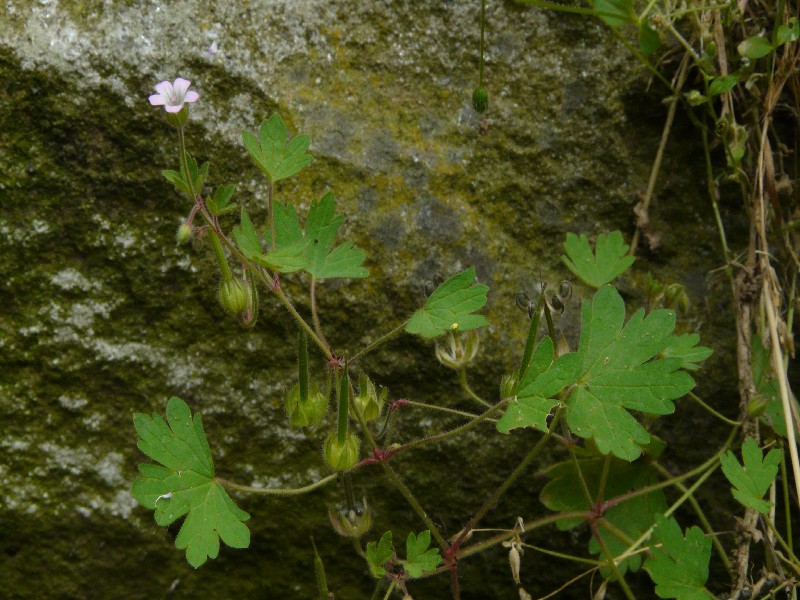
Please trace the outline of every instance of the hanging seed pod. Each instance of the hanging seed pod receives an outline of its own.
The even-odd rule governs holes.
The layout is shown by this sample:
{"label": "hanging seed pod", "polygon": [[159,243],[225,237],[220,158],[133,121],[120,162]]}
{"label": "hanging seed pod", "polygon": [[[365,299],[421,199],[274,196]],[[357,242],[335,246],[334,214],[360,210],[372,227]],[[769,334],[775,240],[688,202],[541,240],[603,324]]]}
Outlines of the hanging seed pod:
{"label": "hanging seed pod", "polygon": [[482,114],[487,110],[489,102],[487,89],[483,86],[479,86],[473,91],[472,100],[473,107],[478,113]]}
{"label": "hanging seed pod", "polygon": [[353,433],[347,432],[343,442],[339,442],[339,436],[337,432],[332,432],[327,437],[324,443],[323,450],[324,457],[327,463],[333,468],[338,471],[345,471],[353,467],[358,461],[360,441],[358,437]]}
{"label": "hanging seed pod", "polygon": [[306,395],[305,399],[302,398],[299,384],[295,384],[286,396],[285,401],[285,405],[291,426],[296,427],[315,427],[321,424],[327,414],[328,406],[328,400],[326,396],[320,392],[316,385],[313,385]]}
{"label": "hanging seed pod", "polygon": [[386,394],[382,393],[380,397],[377,393],[374,385],[363,371],[359,376],[359,392],[354,398],[354,404],[358,409],[365,421],[375,420],[380,414],[384,398]]}
{"label": "hanging seed pod", "polygon": [[368,506],[366,497],[362,500],[363,506],[363,510],[355,510],[351,509],[343,510],[338,510],[330,507],[328,512],[330,521],[333,528],[338,534],[344,537],[357,539],[360,538],[370,530],[372,523],[371,514]]}
{"label": "hanging seed pod", "polygon": [[224,310],[233,316],[237,317],[249,307],[251,302],[251,294],[250,287],[248,283],[238,278],[232,278],[224,281],[220,284],[218,292],[218,299]]}

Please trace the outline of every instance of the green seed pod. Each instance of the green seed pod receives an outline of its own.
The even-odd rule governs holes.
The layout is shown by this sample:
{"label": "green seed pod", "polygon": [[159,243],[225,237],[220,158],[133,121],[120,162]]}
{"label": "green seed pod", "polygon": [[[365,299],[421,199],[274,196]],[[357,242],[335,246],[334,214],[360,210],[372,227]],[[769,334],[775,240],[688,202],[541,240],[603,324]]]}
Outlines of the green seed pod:
{"label": "green seed pod", "polygon": [[306,399],[302,399],[301,395],[300,384],[295,384],[286,396],[285,403],[291,426],[296,427],[314,427],[319,425],[325,418],[328,408],[328,398],[318,390],[317,386],[312,385]]}
{"label": "green seed pod", "polygon": [[481,114],[487,110],[488,106],[488,92],[485,87],[479,85],[474,91],[472,96],[472,100],[473,106],[476,111]]}
{"label": "green seed pod", "polygon": [[332,432],[326,438],[323,449],[325,461],[337,471],[345,471],[353,467],[358,461],[360,441],[358,437],[353,433],[348,432],[345,437],[344,443],[339,442],[337,432]]}
{"label": "green seed pod", "polygon": [[225,311],[232,315],[237,317],[250,307],[251,299],[251,291],[248,283],[238,278],[233,278],[221,283],[218,292],[218,299]]}
{"label": "green seed pod", "polygon": [[176,233],[176,241],[177,245],[181,245],[193,238],[194,231],[192,226],[187,222],[183,222],[179,227]]}
{"label": "green seed pod", "polygon": [[359,393],[354,398],[354,403],[358,409],[365,421],[374,420],[379,416],[383,402],[384,393],[379,398],[374,385],[368,377],[362,372],[359,377]]}
{"label": "green seed pod", "polygon": [[350,538],[359,539],[370,530],[372,523],[371,514],[368,507],[366,497],[363,497],[363,509],[360,513],[355,510],[350,509],[346,510],[337,510],[334,508],[329,508],[329,518],[332,526],[339,535]]}

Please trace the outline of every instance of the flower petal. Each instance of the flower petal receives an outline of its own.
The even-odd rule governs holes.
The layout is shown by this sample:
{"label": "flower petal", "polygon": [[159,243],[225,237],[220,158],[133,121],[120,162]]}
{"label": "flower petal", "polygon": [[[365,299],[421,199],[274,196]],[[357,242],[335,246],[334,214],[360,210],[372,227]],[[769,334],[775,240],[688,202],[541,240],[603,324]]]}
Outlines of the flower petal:
{"label": "flower petal", "polygon": [[185,96],[184,98],[184,102],[194,102],[198,100],[199,99],[199,95],[197,92],[193,91],[188,91]]}
{"label": "flower petal", "polygon": [[154,94],[150,96],[149,95],[149,100],[152,106],[160,106],[165,104],[165,102],[164,97],[160,94]]}
{"label": "flower petal", "polygon": [[190,85],[190,81],[180,78],[176,78],[173,87],[176,94],[180,99],[183,99]]}
{"label": "flower petal", "polygon": [[173,85],[168,81],[163,81],[155,85],[155,88],[157,92],[166,98],[170,96],[173,92]]}
{"label": "flower petal", "polygon": [[179,105],[166,105],[165,107],[167,112],[172,113],[178,113],[183,107],[182,103]]}

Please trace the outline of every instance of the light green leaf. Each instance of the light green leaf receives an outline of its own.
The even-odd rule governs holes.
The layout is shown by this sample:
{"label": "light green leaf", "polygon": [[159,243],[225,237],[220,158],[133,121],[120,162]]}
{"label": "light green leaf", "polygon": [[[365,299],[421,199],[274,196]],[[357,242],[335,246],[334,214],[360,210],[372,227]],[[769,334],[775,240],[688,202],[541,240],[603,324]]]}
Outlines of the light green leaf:
{"label": "light green leaf", "polygon": [[659,48],[661,41],[658,32],[651,27],[648,22],[643,20],[640,24],[639,49],[646,56],[651,54]]}
{"label": "light green leaf", "polygon": [[543,431],[548,431],[547,419],[553,407],[559,402],[553,399],[562,389],[576,380],[579,363],[578,356],[574,353],[566,354],[553,363],[554,346],[550,337],[544,337],[534,351],[529,364],[518,386],[517,394],[511,401],[497,424],[498,432],[507,433],[513,428],[533,426]]}
{"label": "light green leaf", "polygon": [[778,46],[797,41],[800,37],[800,23],[796,17],[789,18],[788,24],[781,24],[778,28],[776,35],[776,45]]}
{"label": "light green leaf", "polygon": [[713,354],[713,350],[703,346],[696,345],[699,341],[699,334],[685,334],[683,335],[673,335],[670,339],[667,346],[661,351],[660,355],[664,358],[677,358],[681,360],[680,368],[688,370],[696,370],[700,367],[697,363],[704,361]]}
{"label": "light green leaf", "polygon": [[245,257],[251,260],[260,258],[262,253],[260,238],[251,221],[244,205],[241,210],[241,218],[240,225],[235,227],[233,231],[233,236],[240,250]]}
{"label": "light green leaf", "polygon": [[213,196],[207,200],[206,204],[212,215],[219,216],[232,212],[236,209],[236,204],[230,204],[230,200],[235,190],[235,185],[225,185],[217,187]]}
{"label": "light green leaf", "polygon": [[602,20],[608,25],[615,27],[628,23],[637,23],[637,17],[633,10],[633,0],[594,0],[593,6],[599,17]]}
{"label": "light green leaf", "polygon": [[752,438],[747,438],[742,447],[742,454],[744,467],[740,464],[733,453],[729,451],[720,457],[720,461],[724,475],[733,486],[732,492],[735,498],[743,505],[754,509],[762,513],[768,512],[772,504],[762,499],[777,475],[778,467],[781,461],[781,454],[779,450],[773,449],[764,457],[756,441]]}
{"label": "light green leaf", "polygon": [[569,269],[582,280],[589,285],[598,288],[613,280],[627,270],[634,261],[634,257],[627,254],[629,246],[624,243],[622,235],[618,230],[607,235],[601,233],[596,240],[596,255],[592,253],[587,237],[583,233],[579,237],[569,232],[564,246],[567,253],[562,259]]}
{"label": "light green leaf", "polygon": [[738,83],[739,77],[738,75],[729,75],[722,77],[715,77],[711,82],[709,86],[709,96],[715,96],[729,91]]}
{"label": "light green leaf", "polygon": [[169,182],[180,192],[191,194],[189,186],[186,182],[183,177],[179,172],[172,170],[163,170],[162,174],[165,178]]}
{"label": "light green leaf", "polygon": [[134,424],[139,437],[137,445],[142,452],[160,464],[139,464],[140,477],[133,484],[132,493],[136,500],[146,508],[155,509],[155,521],[165,527],[186,514],[185,520],[176,539],[176,548],[185,549],[188,562],[196,568],[218,555],[220,539],[233,548],[245,548],[249,546],[250,532],[243,522],[249,519],[249,515],[237,507],[225,490],[215,479],[214,465],[199,413],[192,416],[190,409],[181,399],[174,397],[169,400],[166,413],[168,424],[157,412],[150,416],[139,413],[134,416]]}
{"label": "light green leaf", "polygon": [[242,132],[244,146],[256,164],[269,178],[273,182],[290,177],[304,169],[313,159],[307,152],[311,139],[305,135],[299,135],[289,140],[287,128],[281,117],[276,113],[268,120],[264,120],[260,126],[258,138],[246,131]]}
{"label": "light green leaf", "polygon": [[431,536],[429,529],[417,535],[410,533],[407,539],[406,546],[406,561],[404,561],[404,568],[410,577],[414,578],[418,578],[427,573],[435,570],[441,561],[438,548],[429,548]]}
{"label": "light green leaf", "polygon": [[389,531],[384,533],[379,542],[369,542],[367,545],[365,555],[371,572],[374,577],[379,578],[387,573],[383,566],[387,562],[394,557],[394,553],[392,539],[392,533]]}
{"label": "light green leaf", "polygon": [[592,301],[584,301],[582,308],[580,343],[576,354],[580,363],[577,372],[577,382],[567,403],[567,421],[573,433],[584,438],[593,438],[600,452],[606,454],[610,452],[620,458],[631,461],[641,454],[641,447],[649,442],[649,434],[627,410],[632,410],[655,415],[671,414],[674,410],[673,400],[684,395],[695,386],[693,379],[681,369],[683,358],[658,358],[659,354],[674,343],[675,314],[665,309],[655,310],[645,317],[643,310],[637,311],[624,326],[625,305],[617,290],[611,286],[604,286],[595,295]]}
{"label": "light green leaf", "polygon": [[[656,514],[666,511],[667,505],[663,491],[659,489],[624,500],[606,510],[603,517],[616,528],[626,533],[630,538],[635,539],[652,526]],[[540,500],[548,509],[559,512],[568,511],[588,511],[594,507],[587,501],[583,486],[576,470],[575,462],[569,460],[550,467],[546,474],[550,480],[541,491]],[[613,457],[608,466],[602,500],[609,500],[633,490],[640,489],[658,481],[657,475],[642,461],[630,463]],[[606,458],[578,459],[577,464],[592,497],[592,505],[598,500]],[[627,545],[601,527],[600,535],[613,555],[618,555],[627,549]],[[637,571],[641,563],[641,555],[635,554],[618,565],[623,574],[626,570]],[[571,529],[583,523],[584,519],[566,519],[556,522],[560,530]],[[592,554],[600,554],[601,550],[595,539],[591,538],[588,548]],[[604,572],[604,577],[611,574]]]}
{"label": "light green leaf", "polygon": [[711,539],[706,537],[701,529],[695,526],[688,528],[683,536],[676,520],[672,516],[668,519],[661,514],[654,532],[655,541],[660,543],[651,545],[652,556],[645,562],[644,568],[656,584],[656,594],[661,598],[673,598],[679,600],[713,600],[714,596],[704,587],[709,575],[708,568],[711,552]]}
{"label": "light green leaf", "polygon": [[[208,163],[204,163],[198,169],[198,164],[194,158],[187,153],[185,153],[186,163],[186,169],[182,163],[181,166],[181,175],[185,183],[186,182],[191,182],[195,194],[200,194],[201,193],[203,185],[207,177],[209,165]],[[191,191],[187,192],[191,194]]]}
{"label": "light green leaf", "polygon": [[485,306],[488,287],[482,284],[472,285],[476,275],[473,267],[452,277],[440,285],[427,299],[422,309],[416,310],[404,329],[409,333],[416,334],[428,339],[440,336],[449,331],[466,331],[485,326],[489,323],[483,315],[471,314]]}
{"label": "light green leaf", "polygon": [[738,45],[737,49],[740,55],[750,59],[758,59],[767,55],[773,51],[773,47],[769,40],[761,36],[754,36],[744,40]]}

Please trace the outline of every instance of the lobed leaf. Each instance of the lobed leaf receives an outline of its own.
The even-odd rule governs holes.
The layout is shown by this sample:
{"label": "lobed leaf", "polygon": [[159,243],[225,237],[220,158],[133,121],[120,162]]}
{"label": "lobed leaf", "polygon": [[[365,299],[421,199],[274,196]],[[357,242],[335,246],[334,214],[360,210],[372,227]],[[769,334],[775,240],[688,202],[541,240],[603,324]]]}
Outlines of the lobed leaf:
{"label": "lobed leaf", "polygon": [[732,492],[735,498],[743,505],[754,509],[765,514],[770,510],[772,504],[762,498],[776,477],[781,458],[780,450],[773,449],[764,457],[756,441],[752,438],[747,438],[742,447],[743,467],[730,450],[720,457],[720,461],[724,475],[733,486]]}
{"label": "lobed leaf", "polygon": [[452,277],[440,285],[427,299],[422,309],[417,310],[406,325],[405,330],[409,333],[416,334],[428,339],[434,338],[453,330],[466,331],[485,326],[489,323],[484,316],[472,314],[486,304],[488,287],[482,284],[472,285],[476,275],[473,267]]}
{"label": "lobed leaf", "polygon": [[299,172],[312,162],[313,158],[307,152],[311,139],[305,135],[298,135],[289,140],[288,129],[280,116],[276,113],[260,125],[258,138],[246,131],[242,131],[243,144],[255,163],[268,177],[273,183],[292,176]]}
{"label": "lobed leaf", "polygon": [[250,260],[260,259],[262,252],[260,238],[248,215],[246,208],[243,205],[241,212],[240,225],[235,227],[233,231],[233,236],[239,249],[246,258]]}
{"label": "lobed leaf", "polygon": [[374,577],[379,578],[386,574],[386,570],[384,569],[383,565],[394,557],[394,552],[391,531],[387,531],[381,538],[379,542],[369,542],[367,545],[365,555],[371,572]]}
{"label": "lobed leaf", "polygon": [[633,8],[633,0],[594,0],[593,6],[600,19],[610,26],[615,27],[628,23],[636,23],[638,20]]}
{"label": "lobed leaf", "polygon": [[608,283],[626,271],[635,260],[633,256],[628,255],[629,246],[623,242],[622,234],[618,230],[606,235],[601,233],[596,240],[596,254],[592,253],[586,234],[577,235],[568,232],[564,246],[567,253],[562,259],[568,268],[583,281],[589,285],[598,288]]}
{"label": "lobed leaf", "polygon": [[679,600],[713,600],[714,596],[704,587],[709,575],[708,567],[711,553],[711,539],[706,537],[701,529],[695,526],[688,528],[683,536],[676,520],[672,517],[666,518],[660,514],[653,538],[661,545],[651,545],[652,556],[646,560],[644,567],[656,585],[656,595],[661,598],[673,598]]}
{"label": "lobed leaf", "polygon": [[185,551],[188,562],[195,568],[218,556],[220,539],[233,548],[245,548],[249,546],[250,532],[243,522],[249,519],[249,515],[237,507],[225,490],[215,479],[213,461],[199,412],[192,416],[190,409],[180,398],[172,397],[167,404],[167,422],[155,412],[150,416],[138,412],[134,417],[134,425],[139,437],[137,445],[142,452],[159,464],[139,464],[140,475],[133,485],[132,494],[140,504],[155,511],[155,521],[163,527],[182,517],[187,516],[176,538],[176,547]]}
{"label": "lobed leaf", "polygon": [[[550,467],[546,473],[550,480],[540,492],[540,501],[549,509],[555,511],[589,511],[598,499],[609,500],[630,491],[642,488],[657,482],[658,478],[644,462],[631,463],[611,457],[605,477],[605,486],[600,499],[600,488],[606,461],[603,457],[577,460],[577,467],[592,497],[592,504],[586,497],[583,485],[576,469],[576,462],[569,460]],[[664,512],[667,508],[666,500],[662,490],[654,490],[646,494],[637,495],[622,501],[605,511],[603,518],[632,539],[637,538],[653,525],[655,514]],[[600,536],[613,555],[619,555],[627,549],[626,544],[600,527]],[[637,571],[641,563],[641,555],[635,554],[620,563],[619,567],[623,574],[626,570]],[[562,530],[572,529],[583,523],[583,519],[562,519],[557,522],[557,527]],[[600,555],[601,549],[593,537],[588,545],[591,553]]]}
{"label": "lobed leaf", "polygon": [[438,548],[429,548],[431,537],[430,531],[427,530],[417,535],[410,533],[406,542],[406,560],[404,563],[404,568],[407,574],[413,578],[418,578],[429,572],[434,571],[441,561]]}
{"label": "lobed leaf", "polygon": [[[632,410],[655,415],[671,414],[674,410],[673,400],[683,396],[694,387],[694,380],[686,373],[680,370],[692,348],[672,334],[676,318],[672,311],[659,309],[645,316],[643,310],[637,311],[624,326],[625,308],[622,298],[613,286],[604,286],[595,295],[592,301],[583,301],[580,340],[577,354],[576,384],[567,403],[567,421],[573,433],[584,438],[593,438],[601,454],[611,453],[630,462],[641,454],[641,447],[649,442],[649,434],[627,410]],[[658,357],[665,349],[680,350],[685,357],[664,358]]]}
{"label": "lobed leaf", "polygon": [[213,196],[207,200],[206,204],[212,215],[219,216],[232,212],[236,209],[236,204],[230,204],[230,199],[232,198],[235,188],[235,186],[231,184],[217,187]]}

